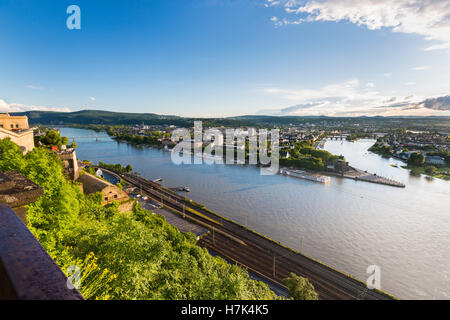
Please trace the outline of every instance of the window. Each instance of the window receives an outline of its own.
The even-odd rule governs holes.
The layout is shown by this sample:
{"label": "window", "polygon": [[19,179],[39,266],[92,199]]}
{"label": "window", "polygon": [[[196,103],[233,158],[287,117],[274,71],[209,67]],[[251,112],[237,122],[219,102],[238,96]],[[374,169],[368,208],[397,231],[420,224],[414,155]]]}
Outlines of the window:
{"label": "window", "polygon": [[115,195],[114,194],[114,198],[117,198],[119,196]]}
{"label": "window", "polygon": [[108,197],[104,197],[104,201],[108,201]]}
{"label": "window", "polygon": [[14,125],[12,123],[11,126],[12,130],[14,127]]}
{"label": "window", "polygon": [[20,125],[16,124],[16,128],[19,128],[19,126]]}

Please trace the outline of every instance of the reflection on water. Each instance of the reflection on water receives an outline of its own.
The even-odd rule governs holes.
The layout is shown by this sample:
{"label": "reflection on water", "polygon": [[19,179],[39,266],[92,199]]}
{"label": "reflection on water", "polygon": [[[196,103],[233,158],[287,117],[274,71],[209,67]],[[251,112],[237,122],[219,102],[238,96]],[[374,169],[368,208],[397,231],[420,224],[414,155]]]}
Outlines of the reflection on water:
{"label": "reflection on water", "polygon": [[[392,159],[386,159],[366,151],[375,141],[363,140],[352,143],[345,141],[327,141],[325,149],[335,154],[343,154],[352,166],[403,182],[407,187],[403,189],[357,181],[335,178],[327,185],[284,176],[260,176],[258,168],[239,165],[174,165],[171,161],[170,153],[148,148],[138,148],[109,139],[105,133],[97,133],[87,130],[64,128],[62,134],[69,137],[93,137],[76,139],[78,146],[78,157],[96,162],[131,164],[143,177],[152,179],[163,178],[165,186],[173,187],[185,184],[191,188],[190,198],[225,216],[256,230],[297,250],[302,246],[304,253],[355,277],[365,282],[368,276],[365,271],[369,265],[380,265],[382,289],[401,298],[450,299],[450,214],[448,207],[450,196],[450,182],[411,176],[407,170],[400,168],[403,162]],[[389,164],[397,164],[399,168],[393,168]]]}

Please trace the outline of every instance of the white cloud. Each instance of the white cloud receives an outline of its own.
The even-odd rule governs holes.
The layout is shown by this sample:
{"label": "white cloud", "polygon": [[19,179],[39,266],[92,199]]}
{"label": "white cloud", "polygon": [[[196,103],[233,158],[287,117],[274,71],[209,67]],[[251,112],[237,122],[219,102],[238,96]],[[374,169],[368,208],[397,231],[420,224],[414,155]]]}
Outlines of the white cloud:
{"label": "white cloud", "polygon": [[[426,40],[432,40],[438,42],[425,48],[425,50],[450,49],[450,1],[448,0],[368,0],[308,0],[304,1],[288,0],[281,0],[279,4],[285,7],[285,12],[289,15],[295,14],[300,17],[292,20],[284,19],[277,22],[281,21],[285,24],[299,23],[319,21],[333,21],[335,22],[346,21],[353,23],[359,26],[364,26],[371,30],[375,30],[383,28],[389,28],[394,32],[423,35]],[[275,5],[275,1],[268,1],[269,6]]]}
{"label": "white cloud", "polygon": [[407,86],[412,86],[416,85],[416,82],[410,81],[412,82],[408,82],[404,84]]}
{"label": "white cloud", "polygon": [[91,96],[91,97],[88,98],[92,101],[96,101],[96,98]]}
{"label": "white cloud", "polygon": [[420,67],[415,67],[411,69],[414,71],[423,71],[429,69],[429,67],[425,66],[418,66]]}
{"label": "white cloud", "polygon": [[388,78],[392,77],[392,73],[384,73],[383,76],[387,78]]}
{"label": "white cloud", "polygon": [[[360,86],[357,78],[340,83],[327,85],[320,88],[308,89],[264,88],[259,92],[277,97],[284,102],[284,107],[259,110],[257,114],[288,116],[324,115],[327,116],[360,116],[365,115],[369,116],[380,115],[390,116],[391,115],[450,115],[449,109],[441,106],[444,102],[438,99],[439,107],[430,107],[423,103],[424,97],[411,95],[406,97],[400,96],[393,97],[384,95],[374,90],[368,90],[367,86]],[[449,98],[446,98],[445,103],[448,103]]]}
{"label": "white cloud", "polygon": [[33,85],[27,85],[27,88],[35,90],[42,90],[45,88],[37,86]]}
{"label": "white cloud", "polygon": [[295,104],[295,106],[272,111],[276,114],[280,112],[284,115],[336,115],[343,112],[348,112],[352,110],[359,110],[362,106],[373,107],[380,105],[384,101],[392,97],[387,97],[380,94],[369,87],[365,86],[361,88],[358,79],[352,79],[341,83],[327,85],[320,88],[312,89],[301,89],[265,88],[261,91],[266,94],[275,95],[289,103]]}
{"label": "white cloud", "polygon": [[1,113],[10,112],[14,112],[35,111],[53,111],[66,112],[70,112],[70,108],[60,107],[52,107],[42,106],[28,105],[16,103],[8,103],[4,100],[0,98],[0,111]]}
{"label": "white cloud", "polygon": [[369,82],[366,84],[366,88],[374,88],[375,86],[375,84],[371,82]]}

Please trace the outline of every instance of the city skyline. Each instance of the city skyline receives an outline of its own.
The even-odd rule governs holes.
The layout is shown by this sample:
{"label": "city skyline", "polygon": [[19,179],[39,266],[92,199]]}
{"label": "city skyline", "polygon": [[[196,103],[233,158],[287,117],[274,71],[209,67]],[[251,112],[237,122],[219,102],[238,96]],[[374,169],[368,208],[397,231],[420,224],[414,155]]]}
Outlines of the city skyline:
{"label": "city skyline", "polygon": [[124,2],[102,2],[76,1],[81,10],[81,30],[68,30],[66,24],[68,2],[0,1],[0,37],[4,40],[0,52],[0,112],[15,112],[32,110],[73,111],[92,109],[122,112],[151,113],[201,117],[217,117],[253,114],[262,115],[388,116],[393,115],[450,115],[450,1],[359,1],[347,0],[298,1],[294,0],[240,1],[182,1]]}

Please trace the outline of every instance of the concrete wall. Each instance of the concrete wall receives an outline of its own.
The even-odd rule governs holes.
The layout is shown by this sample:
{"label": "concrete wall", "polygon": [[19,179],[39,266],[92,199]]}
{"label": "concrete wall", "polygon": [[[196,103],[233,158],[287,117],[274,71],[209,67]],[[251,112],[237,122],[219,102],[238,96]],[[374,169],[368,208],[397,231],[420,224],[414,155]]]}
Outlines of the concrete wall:
{"label": "concrete wall", "polygon": [[4,129],[0,127],[0,139],[4,139],[10,137],[11,141],[22,147],[24,154],[33,150],[34,146],[34,141],[33,130],[29,130],[21,133],[17,133],[7,130]]}

